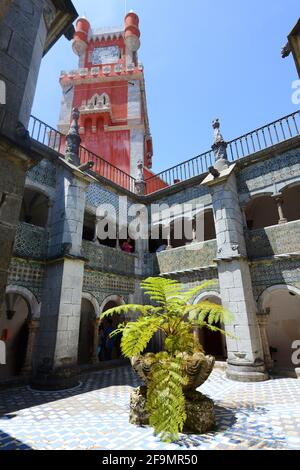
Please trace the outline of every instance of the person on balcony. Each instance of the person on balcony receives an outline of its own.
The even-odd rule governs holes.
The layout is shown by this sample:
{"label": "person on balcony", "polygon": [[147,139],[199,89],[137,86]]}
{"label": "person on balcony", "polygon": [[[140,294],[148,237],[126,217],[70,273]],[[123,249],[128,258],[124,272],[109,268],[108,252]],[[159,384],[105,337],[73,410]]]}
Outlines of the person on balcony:
{"label": "person on balcony", "polygon": [[128,253],[132,253],[133,251],[133,246],[129,237],[127,240],[123,242],[121,246],[121,250]]}

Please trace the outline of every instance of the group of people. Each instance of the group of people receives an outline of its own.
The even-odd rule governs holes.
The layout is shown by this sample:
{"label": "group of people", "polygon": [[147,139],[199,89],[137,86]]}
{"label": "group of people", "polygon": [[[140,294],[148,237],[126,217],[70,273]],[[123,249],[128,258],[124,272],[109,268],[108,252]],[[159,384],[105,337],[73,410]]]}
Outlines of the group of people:
{"label": "group of people", "polygon": [[[116,358],[120,357],[121,353],[120,346],[121,337],[118,335],[111,337],[111,333],[114,331],[112,319],[108,318],[104,318],[104,320],[100,323],[98,333],[98,339],[99,337],[98,346],[98,350],[97,352],[99,361],[109,361]],[[115,357],[112,356],[115,355]]]}

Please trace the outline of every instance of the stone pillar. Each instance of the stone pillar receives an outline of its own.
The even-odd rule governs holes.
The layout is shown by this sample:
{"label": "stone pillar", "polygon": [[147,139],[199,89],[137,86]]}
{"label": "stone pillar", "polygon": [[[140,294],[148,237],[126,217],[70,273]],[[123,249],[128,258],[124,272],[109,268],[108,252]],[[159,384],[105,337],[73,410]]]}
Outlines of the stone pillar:
{"label": "stone pillar", "polygon": [[[234,316],[233,324],[225,326],[227,332],[232,334],[235,338],[227,337],[228,361],[227,376],[231,379],[239,381],[262,381],[267,379],[263,357],[263,353],[256,313],[256,307],[252,287],[252,283],[249,266],[247,259],[246,245],[244,237],[243,220],[239,202],[236,179],[234,172],[235,164],[230,167],[225,162],[223,166],[219,165],[217,173],[211,174],[201,183],[211,191],[216,226],[217,244],[217,260],[222,303]],[[213,150],[218,154],[217,141]],[[225,155],[221,152],[224,146],[221,140],[221,146],[220,155]],[[225,160],[221,158],[217,161]]]}
{"label": "stone pillar", "polygon": [[99,318],[95,318],[94,327],[94,340],[93,349],[92,362],[93,364],[97,364],[99,363],[98,356],[99,335],[98,332],[99,324],[98,319]]}
{"label": "stone pillar", "polygon": [[[25,176],[28,169],[39,161],[34,159],[30,150],[30,139],[27,131],[40,65],[49,35],[60,36],[68,23],[63,24],[64,16],[61,11],[56,17],[58,3],[51,0],[1,0],[0,15],[0,155],[0,297],[0,316],[3,308],[3,301],[7,280],[7,273],[11,259],[16,228],[19,218],[25,182]],[[54,23],[59,16],[58,24]]]}
{"label": "stone pillar", "polygon": [[[85,260],[81,256],[82,238],[87,187],[93,179],[68,163],[61,163],[57,171],[56,197],[51,216],[49,246],[49,259],[46,269],[43,293],[39,335],[34,367],[35,371],[34,385],[40,388],[63,388],[71,386],[76,383],[75,375],[77,368],[78,348],[81,312],[82,292]],[[76,152],[75,146],[71,151]]]}
{"label": "stone pillar", "polygon": [[38,321],[40,320],[31,320],[28,325],[28,331],[29,329],[28,338],[28,342],[25,361],[24,365],[22,369],[22,375],[28,376],[31,375],[32,371],[33,361],[33,355],[35,344],[40,322]]}
{"label": "stone pillar", "polygon": [[260,330],[260,332],[262,344],[264,355],[264,359],[266,366],[267,370],[271,370],[273,367],[274,363],[272,359],[270,351],[270,347],[267,332],[267,327],[269,319],[269,315],[264,313],[262,314],[258,314],[257,317]]}
{"label": "stone pillar", "polygon": [[275,195],[274,197],[275,203],[276,201],[279,217],[278,225],[279,224],[283,224],[287,223],[287,220],[284,215],[283,206],[283,200],[282,195]]}

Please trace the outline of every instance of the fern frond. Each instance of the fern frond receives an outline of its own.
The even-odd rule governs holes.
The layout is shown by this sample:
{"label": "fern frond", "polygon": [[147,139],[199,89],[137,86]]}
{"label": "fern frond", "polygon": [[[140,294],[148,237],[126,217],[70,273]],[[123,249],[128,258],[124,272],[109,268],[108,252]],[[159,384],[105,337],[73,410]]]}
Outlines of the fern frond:
{"label": "fern frond", "polygon": [[154,427],[156,434],[161,436],[161,439],[165,442],[172,442],[178,439],[179,432],[182,432],[187,417],[185,409],[185,399],[183,391],[183,386],[187,384],[187,377],[183,375],[182,359],[173,357],[163,358],[158,355],[156,363],[152,365],[151,376],[147,392],[147,407],[150,417],[150,425]]}
{"label": "fern frond", "polygon": [[196,305],[186,306],[185,310],[185,314],[189,314],[188,315],[189,322],[190,321],[198,320],[203,321],[207,320],[207,323],[211,325],[221,323],[225,324],[229,324],[233,321],[233,317],[231,313],[225,308],[221,305],[215,304],[207,301],[203,301]]}
{"label": "fern frond", "polygon": [[158,313],[161,311],[161,308],[152,306],[150,305],[146,305],[126,304],[128,305],[123,305],[112,308],[102,313],[100,317],[100,320],[106,317],[112,316],[115,314],[128,314],[129,312],[136,313],[142,315],[146,315]]}
{"label": "fern frond", "polygon": [[121,346],[122,352],[125,357],[130,358],[140,355],[144,351],[155,332],[158,331],[163,321],[163,319],[159,317],[150,316],[144,317],[143,316],[138,318],[135,322],[131,322],[126,325],[123,331],[123,334],[121,342]]}
{"label": "fern frond", "polygon": [[178,281],[170,279],[149,277],[141,283],[141,287],[147,295],[149,295],[150,299],[164,306],[167,304],[168,300],[172,298],[177,297],[182,287]]}

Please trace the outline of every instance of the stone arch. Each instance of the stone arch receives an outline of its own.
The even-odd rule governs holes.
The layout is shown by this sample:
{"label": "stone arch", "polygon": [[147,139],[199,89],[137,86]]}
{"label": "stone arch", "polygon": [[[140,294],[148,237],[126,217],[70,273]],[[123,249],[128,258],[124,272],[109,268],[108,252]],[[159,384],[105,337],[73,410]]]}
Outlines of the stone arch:
{"label": "stone arch", "polygon": [[[103,322],[100,323],[99,328],[99,332],[100,344],[102,335],[102,342],[107,346],[103,347],[102,345],[99,359],[101,360],[108,361],[116,359],[121,359],[121,349],[120,345],[121,337],[118,335],[111,339],[107,345],[107,338],[109,338],[107,331],[112,331],[116,329],[120,323],[126,321],[125,315],[115,315],[109,318],[111,319],[104,318]],[[100,314],[111,308],[115,306],[120,306],[125,304],[124,297],[117,295],[110,295],[104,299],[100,307]]]}
{"label": "stone arch", "polygon": [[289,222],[300,220],[300,206],[295,202],[300,200],[300,181],[294,182],[287,185],[281,189],[282,201],[282,207],[284,218]]}
{"label": "stone arch", "polygon": [[0,318],[0,336],[4,338],[7,344],[7,365],[1,368],[0,373],[0,378],[7,378],[24,374],[30,373],[32,368],[33,351],[37,332],[39,326],[40,308],[41,306],[32,292],[25,288],[20,286],[9,285],[6,290],[5,300],[6,310],[6,314]]}
{"label": "stone arch", "polygon": [[259,296],[258,303],[259,313],[258,318],[262,315],[265,319],[265,328],[268,345],[274,365],[274,369],[293,369],[298,366],[292,363],[292,357],[293,351],[292,346],[294,341],[299,340],[300,336],[300,289],[290,285],[284,284],[270,286]]}
{"label": "stone arch", "polygon": [[86,365],[90,363],[97,363],[98,331],[98,320],[99,304],[96,298],[91,293],[82,293],[81,312],[79,331],[78,348],[78,365]]}
{"label": "stone arch", "polygon": [[9,294],[17,294],[24,298],[29,308],[31,318],[36,320],[40,318],[41,305],[38,301],[34,294],[28,289],[22,286],[8,285],[6,289],[6,293]]}
{"label": "stone arch", "polygon": [[39,227],[46,228],[49,220],[50,196],[48,192],[34,185],[26,185],[24,192],[21,209],[20,217],[20,221]]}
{"label": "stone arch", "polygon": [[276,202],[272,196],[274,194],[269,192],[266,192],[253,195],[244,206],[244,210],[248,229],[253,230],[276,225],[278,224],[279,217],[278,210]]}
{"label": "stone arch", "polygon": [[98,301],[92,294],[85,292],[83,292],[82,295],[82,299],[88,300],[93,306],[94,308],[96,317],[98,318],[100,313],[100,307]]}
{"label": "stone arch", "polygon": [[105,308],[107,305],[107,304],[111,302],[116,304],[117,305],[125,305],[124,297],[117,295],[113,294],[115,295],[110,295],[104,299],[100,306],[99,311],[99,316],[103,313]]}
{"label": "stone arch", "polygon": [[[200,342],[203,346],[206,353],[215,356],[217,360],[223,361],[227,359],[227,354],[226,337],[218,332],[212,332],[209,330],[204,328],[204,329],[198,331],[198,335]],[[217,304],[222,305],[222,300],[220,292],[211,290],[213,291],[206,291],[199,294],[194,300],[193,304],[195,305],[201,302],[206,301],[210,301]],[[221,328],[224,329],[224,325],[217,325]]]}

